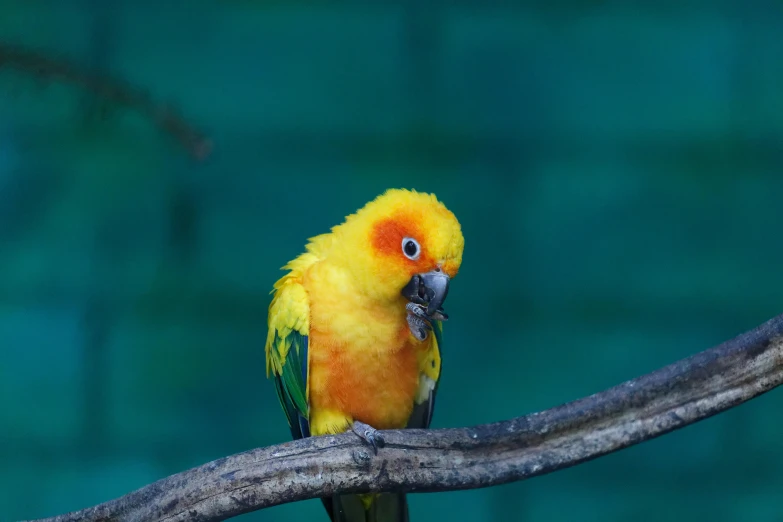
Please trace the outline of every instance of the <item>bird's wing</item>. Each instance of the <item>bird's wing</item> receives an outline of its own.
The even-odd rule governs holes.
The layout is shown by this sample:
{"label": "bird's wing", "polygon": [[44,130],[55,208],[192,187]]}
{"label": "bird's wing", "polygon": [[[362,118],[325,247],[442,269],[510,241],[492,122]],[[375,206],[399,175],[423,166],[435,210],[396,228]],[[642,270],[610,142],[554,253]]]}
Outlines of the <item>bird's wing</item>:
{"label": "bird's wing", "polygon": [[429,347],[421,351],[419,355],[419,367],[420,371],[418,392],[415,401],[414,408],[407,425],[408,428],[429,428],[433,414],[437,389],[441,370],[442,325],[442,321],[432,321],[432,333],[429,337]]}
{"label": "bird's wing", "polygon": [[297,439],[310,436],[308,416],[308,389],[307,385],[308,363],[309,307],[308,295],[296,273],[289,273],[275,284],[274,297],[269,307],[268,324],[269,329],[265,348],[266,356],[267,375],[273,373],[278,397],[287,418],[293,438]]}

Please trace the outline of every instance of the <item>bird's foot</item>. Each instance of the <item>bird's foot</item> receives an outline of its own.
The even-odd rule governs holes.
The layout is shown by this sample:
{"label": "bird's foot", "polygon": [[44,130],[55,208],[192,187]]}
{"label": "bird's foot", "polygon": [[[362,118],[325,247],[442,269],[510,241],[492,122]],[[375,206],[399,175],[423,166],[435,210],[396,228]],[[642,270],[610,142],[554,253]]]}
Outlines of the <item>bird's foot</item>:
{"label": "bird's foot", "polygon": [[352,431],[364,441],[370,444],[373,448],[374,454],[377,455],[379,447],[383,447],[385,442],[379,431],[369,425],[359,421],[354,421],[351,427]]}
{"label": "bird's foot", "polygon": [[407,319],[411,333],[420,341],[424,341],[427,337],[428,333],[432,328],[431,322],[434,320],[444,321],[448,319],[448,315],[441,308],[435,311],[431,316],[427,314],[426,305],[411,302],[406,304]]}
{"label": "bird's foot", "polygon": [[[430,324],[425,316],[420,315],[420,309],[415,307],[418,305],[411,303],[408,306],[407,320],[409,327],[409,329],[413,336],[419,341],[424,341],[427,337],[428,333],[431,328]],[[414,308],[411,311],[411,304]]]}
{"label": "bird's foot", "polygon": [[406,309],[408,313],[415,316],[431,322],[433,320],[446,321],[448,320],[448,316],[442,307],[438,309],[430,315],[427,312],[427,305],[410,302],[406,304]]}

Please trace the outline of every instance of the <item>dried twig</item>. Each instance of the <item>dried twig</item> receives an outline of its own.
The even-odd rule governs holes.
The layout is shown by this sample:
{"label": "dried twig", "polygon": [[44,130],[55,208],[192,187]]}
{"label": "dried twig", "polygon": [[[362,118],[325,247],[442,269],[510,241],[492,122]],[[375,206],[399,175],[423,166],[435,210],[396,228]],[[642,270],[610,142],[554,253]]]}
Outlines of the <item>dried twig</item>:
{"label": "dried twig", "polygon": [[387,443],[376,457],[354,434],[311,438],[229,456],[161,480],[115,500],[90,508],[44,520],[48,522],[87,521],[217,521],[273,505],[345,492],[392,491],[426,492],[479,488],[515,481],[555,471],[654,438],[725,410],[764,393],[783,382],[783,314],[730,341],[600,393],[549,410],[498,423],[458,429],[387,431],[383,435]]}
{"label": "dried twig", "polygon": [[118,80],[101,75],[93,74],[64,59],[51,57],[43,53],[0,42],[0,68],[11,68],[44,80],[55,81],[72,84],[89,91],[109,102],[135,110],[151,120],[156,125],[179,141],[194,158],[204,159],[211,153],[212,147],[211,141],[187,122],[178,112],[169,106],[156,104],[146,92]]}

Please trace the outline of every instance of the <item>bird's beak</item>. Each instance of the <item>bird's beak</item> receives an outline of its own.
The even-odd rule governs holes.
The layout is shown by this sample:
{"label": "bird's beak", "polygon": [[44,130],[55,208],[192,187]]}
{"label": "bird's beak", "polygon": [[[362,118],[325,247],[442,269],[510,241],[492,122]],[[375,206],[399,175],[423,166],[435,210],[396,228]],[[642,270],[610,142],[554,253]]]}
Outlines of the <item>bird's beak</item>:
{"label": "bird's beak", "polygon": [[426,314],[431,317],[440,310],[443,316],[447,317],[440,309],[446,299],[448,292],[450,279],[448,275],[439,269],[428,272],[414,275],[402,290],[402,295],[410,301],[417,304],[426,305]]}

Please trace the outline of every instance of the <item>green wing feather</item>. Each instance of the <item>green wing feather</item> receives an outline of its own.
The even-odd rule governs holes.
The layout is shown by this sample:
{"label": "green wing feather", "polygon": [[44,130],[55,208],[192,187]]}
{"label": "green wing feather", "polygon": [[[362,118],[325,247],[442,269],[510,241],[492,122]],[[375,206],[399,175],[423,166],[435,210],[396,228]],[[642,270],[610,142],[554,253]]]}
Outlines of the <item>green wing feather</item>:
{"label": "green wing feather", "polygon": [[309,305],[306,292],[300,283],[291,277],[285,277],[275,285],[275,295],[269,309],[269,330],[266,345],[267,372],[274,375],[277,395],[288,421],[292,436],[296,439],[309,436],[307,385],[309,317]]}

